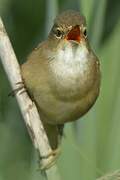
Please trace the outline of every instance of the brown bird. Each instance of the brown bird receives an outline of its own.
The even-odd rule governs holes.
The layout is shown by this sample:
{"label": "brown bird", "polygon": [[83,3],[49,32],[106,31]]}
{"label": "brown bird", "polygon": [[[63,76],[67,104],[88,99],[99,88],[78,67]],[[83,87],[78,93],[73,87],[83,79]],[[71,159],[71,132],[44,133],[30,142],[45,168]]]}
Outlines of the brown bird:
{"label": "brown bird", "polygon": [[80,15],[79,12],[68,10],[56,17],[54,24],[51,30],[47,39],[43,42],[39,44],[37,48],[35,48],[29,56],[26,63],[23,64],[21,68],[22,72],[23,79],[27,90],[32,98],[36,104],[42,121],[48,137],[51,146],[53,150],[57,149],[63,132],[64,123],[74,121],[84,115],[92,106],[95,102],[99,94],[100,84],[100,74],[99,61],[94,53],[91,48],[88,41],[86,23],[84,16]]}

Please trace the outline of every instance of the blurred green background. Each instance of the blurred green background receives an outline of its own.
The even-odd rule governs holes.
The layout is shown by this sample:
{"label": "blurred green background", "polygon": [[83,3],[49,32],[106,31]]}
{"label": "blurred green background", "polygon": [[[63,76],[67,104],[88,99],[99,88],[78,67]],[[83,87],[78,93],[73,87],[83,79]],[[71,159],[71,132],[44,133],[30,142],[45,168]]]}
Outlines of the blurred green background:
{"label": "blurred green background", "polygon": [[[42,40],[46,37],[52,25],[52,22],[56,14],[66,9],[71,9],[78,10],[86,16],[87,20],[90,43],[100,60],[101,64],[102,77],[101,92],[96,104],[85,117],[75,123],[67,124],[65,128],[65,138],[63,138],[62,149],[62,153],[58,161],[58,166],[62,179],[63,180],[94,180],[98,177],[111,172],[120,168],[120,78],[120,1],[118,0],[68,0],[0,0],[0,13],[3,19],[7,31],[19,61],[21,63],[25,61],[26,57],[33,48]],[[10,86],[3,69],[0,63],[0,180],[42,180],[40,173],[37,169],[37,157],[28,134],[23,120],[16,102],[15,98],[8,97],[8,94],[11,90]]]}

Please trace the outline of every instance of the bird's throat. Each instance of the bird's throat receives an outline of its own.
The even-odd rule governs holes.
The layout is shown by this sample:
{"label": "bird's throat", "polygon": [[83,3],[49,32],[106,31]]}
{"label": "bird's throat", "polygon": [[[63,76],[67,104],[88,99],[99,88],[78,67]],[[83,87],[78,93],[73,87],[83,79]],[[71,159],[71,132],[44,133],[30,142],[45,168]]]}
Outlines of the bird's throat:
{"label": "bird's throat", "polygon": [[80,45],[77,43],[72,42],[72,43],[65,44],[60,48],[58,48],[58,49],[54,56],[54,60],[52,62],[51,67],[53,71],[54,72],[63,79],[63,75],[67,82],[67,78],[71,78],[72,79],[76,78],[76,76],[81,76],[85,74],[83,73],[87,70],[89,62],[89,52],[85,45]]}
{"label": "bird's throat", "polygon": [[59,48],[57,52],[54,57],[54,61],[53,59],[50,64],[50,69],[52,77],[52,81],[51,83],[54,89],[60,94],[66,97],[68,96],[70,99],[72,96],[76,96],[78,93],[79,95],[83,92],[87,92],[84,90],[89,86],[88,77],[91,72],[90,64],[92,63],[90,59],[89,58],[89,53],[86,47],[81,45],[70,43],[65,46],[62,46],[62,48]]}

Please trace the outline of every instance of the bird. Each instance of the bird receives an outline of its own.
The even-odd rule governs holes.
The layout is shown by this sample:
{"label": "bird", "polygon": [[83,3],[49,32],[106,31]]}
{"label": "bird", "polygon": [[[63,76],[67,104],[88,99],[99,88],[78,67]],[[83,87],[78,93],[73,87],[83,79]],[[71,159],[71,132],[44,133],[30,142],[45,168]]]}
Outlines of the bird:
{"label": "bird", "polygon": [[91,108],[96,101],[99,94],[100,88],[101,75],[100,70],[100,64],[99,60],[91,48],[88,38],[86,21],[85,17],[78,12],[73,10],[66,10],[57,16],[54,21],[53,25],[47,38],[36,47],[29,55],[26,61],[21,65],[21,69],[23,81],[28,92],[30,96],[35,103],[37,107],[39,113],[51,147],[53,152],[57,150],[60,145],[63,134],[64,124],[68,122],[73,122],[77,120],[87,113]]}

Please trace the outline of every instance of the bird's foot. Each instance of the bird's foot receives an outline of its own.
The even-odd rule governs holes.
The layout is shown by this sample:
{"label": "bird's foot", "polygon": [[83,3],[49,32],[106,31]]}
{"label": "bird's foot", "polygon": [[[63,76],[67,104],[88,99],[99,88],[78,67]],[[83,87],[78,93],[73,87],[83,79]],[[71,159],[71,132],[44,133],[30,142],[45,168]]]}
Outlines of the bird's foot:
{"label": "bird's foot", "polygon": [[21,81],[22,82],[17,82],[16,84],[17,88],[12,91],[7,95],[10,96],[15,96],[18,92],[19,94],[19,95],[27,91],[26,90],[24,83]]}
{"label": "bird's foot", "polygon": [[40,168],[41,171],[46,170],[53,166],[55,164],[60,153],[60,148],[57,148],[57,149],[50,151],[52,152],[48,154],[48,155],[40,157],[41,161],[42,160],[46,159],[45,163],[41,163]]}

